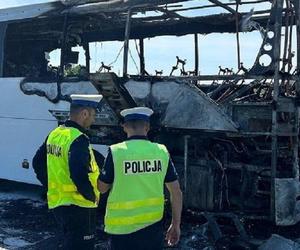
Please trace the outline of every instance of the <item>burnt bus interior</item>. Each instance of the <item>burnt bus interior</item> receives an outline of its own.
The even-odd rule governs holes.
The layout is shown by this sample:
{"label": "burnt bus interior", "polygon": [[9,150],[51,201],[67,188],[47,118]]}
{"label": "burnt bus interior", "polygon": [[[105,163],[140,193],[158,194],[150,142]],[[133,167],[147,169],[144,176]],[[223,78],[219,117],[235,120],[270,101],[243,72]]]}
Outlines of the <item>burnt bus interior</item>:
{"label": "burnt bus interior", "polygon": [[[186,7],[184,0],[166,1],[143,0],[139,1],[82,1],[76,5],[71,5],[72,1],[54,2],[55,10],[36,18],[26,19],[1,24],[1,73],[3,77],[25,77],[22,84],[27,82],[57,82],[58,96],[49,100],[54,102],[69,98],[59,93],[60,84],[64,82],[91,81],[96,88],[105,98],[102,112],[98,116],[96,124],[91,129],[92,140],[97,143],[108,144],[119,141],[125,137],[118,127],[120,110],[138,105],[145,105],[154,109],[155,113],[152,121],[153,129],[150,136],[153,140],[166,144],[181,177],[186,207],[202,211],[219,212],[232,212],[243,217],[268,219],[279,225],[294,225],[300,220],[300,194],[298,152],[299,110],[299,76],[300,56],[298,52],[300,44],[300,6],[297,0],[252,1],[248,0],[224,1],[210,0],[206,3],[199,1],[191,7]],[[194,37],[195,62],[193,71],[186,71],[184,58],[177,57],[177,64],[173,66],[171,74],[157,71],[153,76],[145,69],[144,39],[163,35],[182,36],[191,33]],[[198,34],[233,33],[236,37],[237,58],[232,58],[238,65],[237,72],[225,67],[219,67],[217,75],[205,75],[200,73]],[[101,69],[95,73],[90,73],[90,60],[89,43],[97,41],[124,41],[123,70],[121,78],[111,71],[110,65],[103,64]],[[239,36],[241,32],[251,32],[258,29],[262,34],[263,40],[252,68],[245,68],[239,54]],[[128,75],[129,40],[138,40],[140,75]],[[77,75],[66,75],[69,66],[78,62],[78,53],[70,49],[78,45],[82,46],[85,52],[85,63]],[[61,48],[60,66],[50,68],[45,53]],[[254,5],[268,2],[270,8],[264,10],[244,12],[240,11],[241,6]],[[186,16],[187,11],[198,11],[217,8],[221,10],[219,14]],[[68,112],[51,111],[60,123],[67,118]],[[140,16],[136,14],[148,12],[159,13],[154,16]],[[149,89],[142,97],[138,92],[138,88]],[[270,59],[268,64],[261,61],[264,56]],[[44,94],[30,92],[23,88],[25,94]],[[173,70],[180,70],[180,75],[173,74]]]}

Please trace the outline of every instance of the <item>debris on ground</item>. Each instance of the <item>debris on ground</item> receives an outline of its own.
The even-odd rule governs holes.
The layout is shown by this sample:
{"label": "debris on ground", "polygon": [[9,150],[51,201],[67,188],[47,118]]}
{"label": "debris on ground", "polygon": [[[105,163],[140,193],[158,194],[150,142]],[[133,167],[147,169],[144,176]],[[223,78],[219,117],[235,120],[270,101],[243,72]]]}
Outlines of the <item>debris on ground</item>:
{"label": "debris on ground", "polygon": [[[12,186],[5,186],[1,181],[0,196],[0,250],[38,250],[57,249],[60,236],[57,232],[55,221],[45,202],[42,198],[42,192],[39,188],[25,184],[19,184]],[[166,246],[165,249],[180,250],[206,250],[233,249],[250,250],[254,249],[265,250],[300,250],[300,243],[287,238],[290,230],[291,239],[297,235],[294,228],[290,229],[285,228],[276,230],[270,227],[269,223],[265,223],[266,230],[263,229],[263,223],[256,224],[251,222],[240,220],[245,224],[244,227],[247,232],[239,233],[234,231],[231,224],[225,221],[232,215],[223,214],[219,215],[215,215],[207,213],[189,211],[184,213],[183,217],[181,241],[177,246],[171,248]],[[101,210],[98,217],[98,221],[96,241],[96,250],[102,250],[107,249],[108,236],[103,232],[103,210]],[[219,224],[212,226],[214,220],[208,222],[206,218],[210,218],[214,217]],[[282,236],[276,234],[282,230]],[[258,228],[254,232],[253,228]],[[219,230],[219,235],[215,233]],[[274,234],[270,235],[273,230]]]}
{"label": "debris on ground", "polygon": [[291,240],[285,238],[279,235],[275,234],[273,234],[270,239],[269,239],[262,245],[257,249],[262,250],[300,250],[300,244],[297,243]]}

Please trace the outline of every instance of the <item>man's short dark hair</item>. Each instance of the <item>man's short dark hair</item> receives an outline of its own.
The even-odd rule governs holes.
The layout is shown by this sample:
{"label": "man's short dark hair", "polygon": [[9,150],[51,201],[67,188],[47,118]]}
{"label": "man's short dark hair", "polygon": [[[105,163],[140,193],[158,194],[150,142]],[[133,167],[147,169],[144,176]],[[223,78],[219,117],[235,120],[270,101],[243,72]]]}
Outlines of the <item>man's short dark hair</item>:
{"label": "man's short dark hair", "polygon": [[147,125],[149,125],[149,122],[148,122],[144,120],[130,120],[128,121],[127,121],[123,124],[127,124],[125,125],[131,127],[131,128],[137,130],[135,129],[139,129],[143,128]]}
{"label": "man's short dark hair", "polygon": [[81,105],[75,104],[72,103],[70,106],[70,115],[76,115],[80,113],[81,111],[85,109],[89,111],[89,114],[93,108],[91,107]]}

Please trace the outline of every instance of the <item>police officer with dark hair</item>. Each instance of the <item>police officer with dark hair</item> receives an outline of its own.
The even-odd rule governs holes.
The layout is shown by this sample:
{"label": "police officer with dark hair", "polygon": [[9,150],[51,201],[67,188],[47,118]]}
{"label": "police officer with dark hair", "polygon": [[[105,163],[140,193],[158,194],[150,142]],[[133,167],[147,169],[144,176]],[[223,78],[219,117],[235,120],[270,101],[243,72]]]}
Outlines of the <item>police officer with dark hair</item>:
{"label": "police officer with dark hair", "polygon": [[[53,211],[55,218],[63,233],[63,249],[76,249],[85,250],[94,249],[96,222],[96,210],[99,199],[99,192],[97,188],[97,180],[99,176],[99,168],[96,161],[94,152],[91,147],[86,131],[95,120],[96,109],[102,97],[101,95],[71,95],[72,102],[70,108],[70,119],[65,124],[58,127],[51,132],[44,143],[39,149],[33,159],[33,167],[39,180],[47,189],[47,195],[48,207]],[[98,162],[104,157],[97,152]]]}
{"label": "police officer with dark hair", "polygon": [[169,155],[168,151],[164,145],[150,142],[147,138],[147,134],[150,128],[149,118],[154,113],[151,109],[143,107],[138,107],[124,110],[120,113],[124,118],[123,130],[127,133],[127,141],[110,146],[108,155],[100,175],[98,187],[102,194],[110,190],[107,203],[105,219],[105,230],[110,236],[111,249],[118,250],[158,250],[163,249],[164,241],[162,220],[164,209],[164,183],[170,193],[172,212],[172,222],[167,232],[166,239],[169,245],[174,245],[178,243],[180,236],[180,228],[182,204],[182,194],[180,188],[176,171]]}

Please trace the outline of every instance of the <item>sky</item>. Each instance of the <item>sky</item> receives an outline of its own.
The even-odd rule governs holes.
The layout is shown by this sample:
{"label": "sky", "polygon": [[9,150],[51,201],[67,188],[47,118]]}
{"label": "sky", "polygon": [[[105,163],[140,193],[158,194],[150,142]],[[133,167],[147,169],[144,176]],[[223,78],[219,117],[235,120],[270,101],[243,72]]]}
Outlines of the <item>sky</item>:
{"label": "sky", "polygon": [[[187,60],[186,70],[194,70],[194,39],[193,35],[181,36],[183,37],[168,36],[158,37],[144,40],[145,48],[145,61],[147,73],[155,74],[155,70],[163,70],[164,75],[168,75],[173,67],[176,63],[176,56]],[[232,68],[237,72],[237,56],[236,35],[227,33],[219,34],[215,34],[199,35],[199,69],[202,74],[218,74],[218,66]],[[91,71],[94,72],[99,68],[102,62],[107,65],[112,64],[114,72],[120,75],[122,71],[123,58],[122,47],[124,42],[99,42],[90,44],[91,62]],[[240,46],[241,61],[247,69],[253,65],[262,42],[262,37],[258,31],[247,33],[240,33]],[[136,46],[139,41],[130,40],[130,51],[128,69],[129,74],[138,74],[139,61]],[[184,16],[193,16],[208,15],[220,13],[229,13],[222,8],[218,8],[203,9],[186,12],[178,12]],[[54,1],[56,0],[10,0],[8,1],[0,0],[0,8],[15,6],[19,4],[37,3]],[[239,10],[242,12],[250,11],[253,7],[254,11],[271,8],[269,3],[260,4],[242,5]],[[211,5],[207,0],[195,0],[183,4],[183,7],[190,7],[202,5]],[[59,65],[60,51],[53,51],[50,55],[52,65]],[[85,65],[84,53],[82,49],[78,47],[72,50],[80,52],[79,59],[79,64]],[[148,16],[161,14],[153,12],[147,12],[144,14],[138,16]],[[235,2],[231,0],[222,0],[223,3]],[[179,75],[179,71],[174,73]]]}

